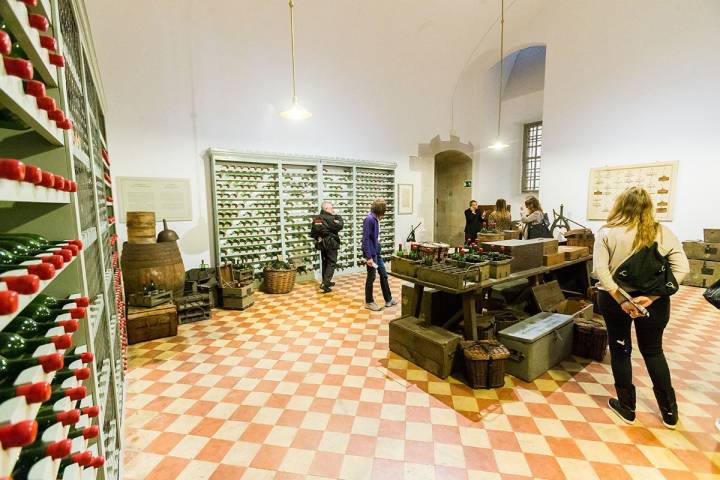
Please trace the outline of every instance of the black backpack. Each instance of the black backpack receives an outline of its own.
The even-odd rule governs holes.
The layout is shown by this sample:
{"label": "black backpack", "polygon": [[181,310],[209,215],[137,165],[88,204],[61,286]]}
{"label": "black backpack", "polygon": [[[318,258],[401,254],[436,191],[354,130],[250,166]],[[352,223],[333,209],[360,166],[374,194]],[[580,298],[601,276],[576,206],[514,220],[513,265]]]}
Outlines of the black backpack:
{"label": "black backpack", "polygon": [[654,241],[652,245],[642,248],[625,260],[618,268],[612,278],[617,282],[632,287],[646,295],[670,296],[677,292],[679,288],[678,283],[674,276],[668,259],[659,252],[658,243]]}
{"label": "black backpack", "polygon": [[542,219],[539,223],[535,224],[528,224],[528,239],[545,238],[554,238],[549,228],[550,222],[547,214],[543,213]]}

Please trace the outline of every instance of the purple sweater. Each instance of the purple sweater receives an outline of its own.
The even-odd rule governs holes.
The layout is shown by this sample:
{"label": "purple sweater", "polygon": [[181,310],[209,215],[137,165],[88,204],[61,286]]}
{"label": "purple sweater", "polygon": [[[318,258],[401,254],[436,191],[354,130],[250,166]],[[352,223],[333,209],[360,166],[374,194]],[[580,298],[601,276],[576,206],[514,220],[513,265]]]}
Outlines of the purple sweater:
{"label": "purple sweater", "polygon": [[362,250],[365,258],[370,259],[380,254],[379,229],[379,220],[371,213],[363,220]]}

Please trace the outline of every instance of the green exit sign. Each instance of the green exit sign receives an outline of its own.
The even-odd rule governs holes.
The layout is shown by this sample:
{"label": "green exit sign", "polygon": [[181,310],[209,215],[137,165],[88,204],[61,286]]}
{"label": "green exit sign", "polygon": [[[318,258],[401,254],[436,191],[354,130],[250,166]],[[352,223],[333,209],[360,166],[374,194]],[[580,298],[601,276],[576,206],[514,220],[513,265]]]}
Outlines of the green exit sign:
{"label": "green exit sign", "polygon": [[466,188],[470,188],[471,186],[471,182],[472,184],[471,180],[465,180],[464,183],[464,187]]}

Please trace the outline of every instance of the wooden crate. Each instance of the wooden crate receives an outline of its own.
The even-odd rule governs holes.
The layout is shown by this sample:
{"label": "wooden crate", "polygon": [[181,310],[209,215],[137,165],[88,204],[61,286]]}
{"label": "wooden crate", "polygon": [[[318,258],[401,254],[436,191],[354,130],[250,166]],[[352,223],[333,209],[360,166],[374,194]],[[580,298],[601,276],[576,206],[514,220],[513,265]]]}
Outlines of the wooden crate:
{"label": "wooden crate", "polygon": [[246,297],[252,295],[254,291],[252,285],[247,285],[240,287],[227,287],[221,289],[223,299],[231,297],[241,297],[239,298]]}
{"label": "wooden crate", "polygon": [[575,260],[589,255],[590,251],[588,247],[576,246],[559,246],[557,251],[563,253],[566,261]]}
{"label": "wooden crate", "polygon": [[[501,240],[503,241],[484,242],[481,247],[488,251],[500,251],[512,256],[511,265],[511,272],[517,272],[537,268],[542,266],[543,246],[542,242],[531,240]],[[496,279],[501,277],[492,277]]]}
{"label": "wooden crate", "polygon": [[243,297],[223,297],[223,309],[233,309],[244,310],[248,308],[254,304],[254,295],[250,295]]}
{"label": "wooden crate", "polygon": [[511,265],[512,259],[507,259],[509,260],[493,261],[490,262],[490,278],[495,279],[499,279],[504,278],[509,276],[511,272]]}
{"label": "wooden crate", "polygon": [[560,264],[565,261],[565,253],[561,252],[556,253],[548,254],[543,255],[543,266],[552,266]]}
{"label": "wooden crate", "polygon": [[688,286],[707,288],[715,282],[720,279],[720,262],[709,261],[693,259],[689,259],[690,271],[681,284]]}
{"label": "wooden crate", "polygon": [[413,316],[416,314],[413,310],[415,303],[416,294],[415,293],[415,289],[413,285],[402,285],[401,294],[401,316]]}
{"label": "wooden crate", "polygon": [[412,260],[400,257],[392,256],[390,264],[390,268],[393,273],[410,277],[415,277],[417,272],[418,267],[421,265],[421,261],[417,260]]}
{"label": "wooden crate", "polygon": [[210,318],[212,306],[210,296],[209,294],[197,293],[175,298],[175,302],[177,306],[178,314],[178,322],[182,324],[193,322]]}
{"label": "wooden crate", "polygon": [[583,318],[592,322],[593,314],[593,304],[583,299],[566,299],[557,281],[552,281],[547,283],[538,285],[532,288],[532,292],[538,307],[544,312],[559,313],[572,316],[574,318]]}
{"label": "wooden crate", "polygon": [[704,229],[704,242],[709,243],[720,243],[720,229]]}
{"label": "wooden crate", "polygon": [[471,281],[481,282],[490,278],[490,267],[489,262],[475,263],[468,262],[464,262],[456,260],[449,259],[445,262],[460,269],[468,271],[477,271],[477,277],[472,276],[473,280]]}
{"label": "wooden crate", "polygon": [[521,237],[521,233],[523,233],[519,230],[503,230],[504,240],[519,240]]}
{"label": "wooden crate", "polygon": [[498,233],[478,233],[477,238],[477,242],[480,244],[487,242],[501,241],[505,239],[505,235],[503,231]]}
{"label": "wooden crate", "polygon": [[576,229],[567,231],[564,235],[567,241],[567,246],[581,246],[588,247],[590,254],[592,254],[595,240],[594,235],[590,229]]}
{"label": "wooden crate", "polygon": [[167,303],[162,305],[148,308],[132,306],[128,308],[127,323],[128,344],[133,344],[159,338],[170,337],[177,335],[177,331],[178,319],[176,306],[172,303]]}
{"label": "wooden crate", "polygon": [[442,326],[453,316],[462,309],[462,296],[426,288],[422,296],[419,318],[422,322],[438,326]]}
{"label": "wooden crate", "polygon": [[425,324],[420,320],[412,316],[408,316],[391,321],[389,325],[389,346],[390,350],[442,379],[447,378],[453,369],[454,364],[459,360],[458,349],[462,336],[438,327]]}
{"label": "wooden crate", "polygon": [[[445,286],[454,289],[459,290],[464,288],[467,281],[473,281],[472,276],[473,272],[466,272],[456,267],[443,264],[437,264],[430,267],[423,266],[418,269],[417,278],[423,281],[437,285]],[[476,276],[478,272],[474,272]]]}
{"label": "wooden crate", "polygon": [[716,261],[714,262],[720,261],[720,243],[709,243],[697,241],[685,241],[683,244],[684,251],[689,259]]}
{"label": "wooden crate", "polygon": [[134,293],[129,295],[128,300],[128,305],[132,306],[149,308],[166,303],[172,300],[172,292],[165,290],[157,290],[148,294],[140,293]]}

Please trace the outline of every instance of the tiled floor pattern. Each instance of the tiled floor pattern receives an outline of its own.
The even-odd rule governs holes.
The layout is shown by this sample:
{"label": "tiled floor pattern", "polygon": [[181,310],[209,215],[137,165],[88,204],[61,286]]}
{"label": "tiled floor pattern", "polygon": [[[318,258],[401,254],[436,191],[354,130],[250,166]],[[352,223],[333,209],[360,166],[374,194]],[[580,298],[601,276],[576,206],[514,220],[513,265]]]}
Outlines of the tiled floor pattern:
{"label": "tiled floor pattern", "polygon": [[[291,479],[387,479],[391,480],[531,478],[588,480],[720,478],[720,436],[713,424],[720,411],[720,313],[704,302],[699,289],[684,288],[674,299],[673,316],[665,341],[680,405],[681,425],[676,432],[665,429],[659,421],[648,375],[640,359],[635,361],[639,400],[637,424],[631,427],[621,423],[604,408],[613,386],[608,364],[571,359],[530,384],[507,376],[504,389],[474,391],[454,380],[442,381],[388,351],[388,321],[398,315],[398,306],[376,314],[362,309],[362,275],[339,276],[335,294],[318,295],[313,284],[299,285],[290,296],[257,295],[255,306],[244,312],[216,311],[212,320],[181,326],[178,337],[131,346],[124,479],[178,480]],[[399,282],[393,282],[393,290],[399,296]]]}

